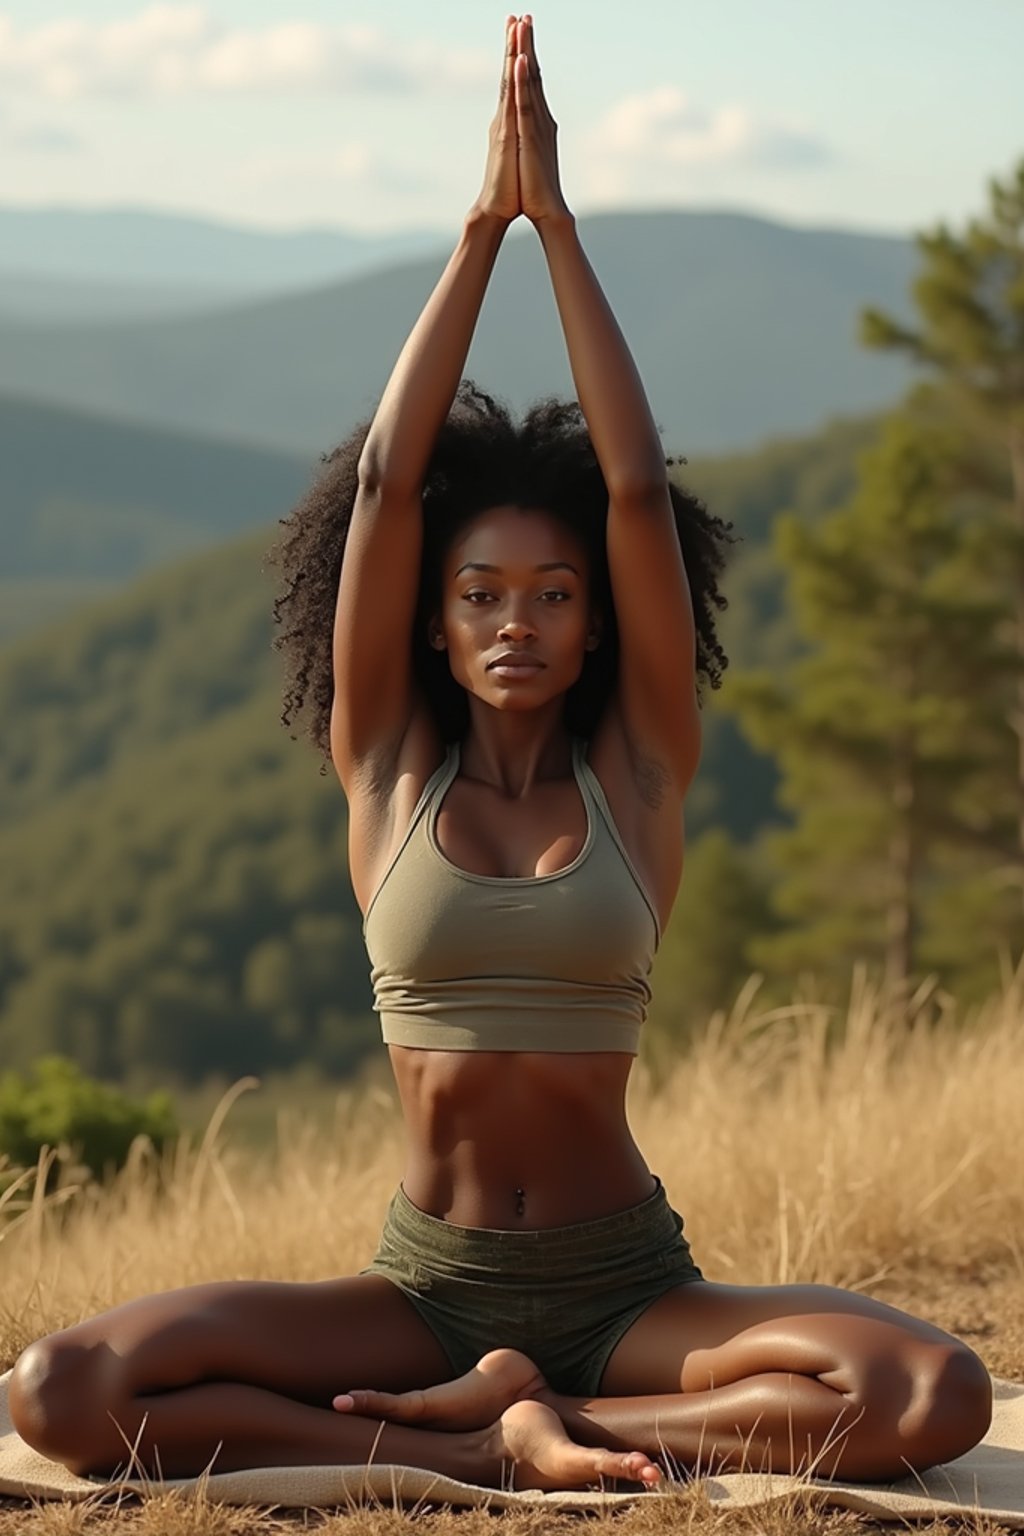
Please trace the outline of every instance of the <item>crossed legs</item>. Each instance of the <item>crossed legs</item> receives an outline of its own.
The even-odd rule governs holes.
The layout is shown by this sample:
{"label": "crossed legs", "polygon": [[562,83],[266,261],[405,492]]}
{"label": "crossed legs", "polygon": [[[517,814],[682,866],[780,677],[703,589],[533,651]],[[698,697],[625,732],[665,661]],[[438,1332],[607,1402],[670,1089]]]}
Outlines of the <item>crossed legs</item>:
{"label": "crossed legs", "polygon": [[552,1392],[527,1357],[510,1350],[494,1352],[458,1382],[402,1397],[356,1392],[350,1401],[357,1412],[379,1412],[404,1423],[469,1425],[522,1394],[554,1408],[572,1438],[583,1444],[636,1448],[676,1469],[688,1471],[769,1470],[857,1480],[890,1481],[962,1455],[982,1439],[991,1420],[991,1382],[985,1366],[971,1350],[941,1329],[868,1297],[828,1286],[743,1287],[693,1281],[660,1297],[624,1335],[606,1365],[598,1396],[581,1399]]}
{"label": "crossed legs", "polygon": [[476,1483],[576,1487],[606,1476],[655,1483],[658,1462],[684,1472],[760,1468],[884,1482],[961,1455],[983,1438],[991,1416],[990,1377],[976,1354],[942,1330],[869,1298],[826,1286],[740,1287],[695,1281],[662,1295],[627,1331],[608,1360],[597,1397],[569,1397],[552,1392],[532,1361],[513,1350],[497,1351],[457,1382],[439,1344],[402,1295],[382,1276],[362,1276],[310,1285],[227,1281],[141,1298],[31,1345],[16,1364],[9,1397],[14,1425],[30,1445],[78,1471],[109,1472],[135,1455],[147,1470],[170,1477],[254,1465],[385,1462],[425,1467]]}

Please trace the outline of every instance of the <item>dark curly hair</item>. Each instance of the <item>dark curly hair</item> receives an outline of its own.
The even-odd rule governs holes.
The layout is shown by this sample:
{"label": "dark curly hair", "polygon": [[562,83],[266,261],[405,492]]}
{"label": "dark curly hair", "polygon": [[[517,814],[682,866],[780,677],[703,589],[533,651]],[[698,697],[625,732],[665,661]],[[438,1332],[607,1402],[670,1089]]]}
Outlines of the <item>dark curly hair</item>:
{"label": "dark curly hair", "polygon": [[[618,675],[618,645],[606,552],[607,490],[579,404],[551,398],[533,404],[517,427],[507,408],[464,378],[438,434],[422,486],[424,540],[412,659],[414,672],[444,740],[458,740],[466,731],[469,715],[465,691],[451,675],[447,654],[427,644],[427,618],[440,604],[443,559],[455,535],[466,522],[489,507],[508,504],[545,510],[572,529],[589,553],[592,600],[605,614],[600,646],[586,654],[581,675],[566,696],[566,725],[575,735],[591,736]],[[322,774],[330,761],[329,726],[333,694],[333,628],[342,561],[358,484],[358,463],[372,423],[372,416],[323,459],[325,468],[288,517],[279,520],[286,531],[265,555],[265,563],[281,567],[285,578],[273,605],[274,623],[286,626],[271,643],[286,655],[286,682],[281,720],[286,727],[305,706],[305,732],[323,755]],[[698,700],[702,677],[717,689],[728,661],[715,633],[715,613],[728,605],[717,587],[733,525],[710,514],[701,500],[670,481],[670,497],[695,614]],[[668,468],[687,460],[666,459]]]}

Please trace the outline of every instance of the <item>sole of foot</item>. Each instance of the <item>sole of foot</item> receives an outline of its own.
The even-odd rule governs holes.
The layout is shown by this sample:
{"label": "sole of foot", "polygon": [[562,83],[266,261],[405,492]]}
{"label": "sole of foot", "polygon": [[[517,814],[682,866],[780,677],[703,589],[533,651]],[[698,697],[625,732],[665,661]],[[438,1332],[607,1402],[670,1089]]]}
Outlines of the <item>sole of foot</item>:
{"label": "sole of foot", "polygon": [[502,1486],[518,1489],[536,1489],[545,1491],[574,1490],[603,1485],[609,1481],[626,1482],[645,1488],[655,1488],[661,1480],[660,1469],[642,1451],[624,1452],[580,1445],[570,1440],[555,1410],[537,1401],[523,1400],[508,1408],[495,1426],[493,1449],[502,1458]]}

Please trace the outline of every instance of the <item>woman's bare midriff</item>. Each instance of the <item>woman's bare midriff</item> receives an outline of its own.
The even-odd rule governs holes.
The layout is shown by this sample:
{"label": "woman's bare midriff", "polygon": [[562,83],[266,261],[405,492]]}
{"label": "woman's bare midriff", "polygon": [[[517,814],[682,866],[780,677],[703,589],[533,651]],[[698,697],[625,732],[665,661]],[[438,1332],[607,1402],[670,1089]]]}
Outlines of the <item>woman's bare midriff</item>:
{"label": "woman's bare midriff", "polygon": [[402,1185],[409,1200],[423,1211],[457,1225],[508,1230],[557,1227],[596,1219],[634,1207],[654,1193],[655,1182],[628,1128],[625,1109],[626,1086],[633,1058],[623,1053],[453,1052],[390,1046],[390,1054],[406,1123],[408,1154]]}

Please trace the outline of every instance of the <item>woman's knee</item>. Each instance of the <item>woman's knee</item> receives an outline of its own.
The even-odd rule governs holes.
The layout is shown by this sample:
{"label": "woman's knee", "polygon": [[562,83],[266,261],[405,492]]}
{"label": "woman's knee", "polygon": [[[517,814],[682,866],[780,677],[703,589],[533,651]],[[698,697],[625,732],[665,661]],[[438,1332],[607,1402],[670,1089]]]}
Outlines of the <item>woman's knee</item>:
{"label": "woman's knee", "polygon": [[913,1404],[907,1415],[912,1451],[907,1458],[916,1469],[954,1460],[975,1447],[987,1434],[992,1418],[992,1385],[990,1375],[982,1360],[966,1345],[957,1343],[946,1346],[933,1346],[915,1366],[916,1390]]}
{"label": "woman's knee", "polygon": [[917,1339],[899,1354],[878,1356],[862,1374],[851,1400],[861,1409],[861,1444],[871,1447],[879,1459],[876,1477],[898,1478],[958,1459],[980,1442],[990,1426],[992,1409],[991,1377],[980,1358],[958,1340],[947,1344],[923,1344]]}
{"label": "woman's knee", "polygon": [[78,1472],[90,1464],[89,1426],[101,1415],[111,1397],[112,1371],[117,1361],[103,1345],[87,1345],[59,1332],[31,1343],[16,1360],[9,1384],[9,1409],[13,1426],[24,1441],[41,1454]]}

